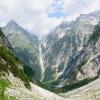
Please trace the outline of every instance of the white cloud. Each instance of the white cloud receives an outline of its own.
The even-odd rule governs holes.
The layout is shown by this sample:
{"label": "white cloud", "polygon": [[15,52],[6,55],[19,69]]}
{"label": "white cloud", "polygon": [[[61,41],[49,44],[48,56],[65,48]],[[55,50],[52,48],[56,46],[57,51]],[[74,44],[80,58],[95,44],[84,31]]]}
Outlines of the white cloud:
{"label": "white cloud", "polygon": [[72,15],[76,13],[87,13],[92,12],[96,10],[100,10],[100,2],[99,4],[100,0],[72,0],[74,1],[70,0],[63,0],[64,4],[63,6],[64,10],[63,11],[67,14]]}
{"label": "white cloud", "polygon": [[[91,12],[95,10],[99,10],[100,8],[99,0],[0,0],[0,25],[5,25],[8,21],[13,19],[14,20],[16,21],[22,26],[31,32],[39,36],[43,36],[43,35],[48,33],[50,30],[51,29],[55,27],[55,26],[59,24],[64,20],[71,20],[76,18],[81,13],[87,13]],[[55,16],[48,16],[48,14],[52,13],[56,13],[54,12],[62,12],[67,16],[63,16],[63,15],[59,18]]]}

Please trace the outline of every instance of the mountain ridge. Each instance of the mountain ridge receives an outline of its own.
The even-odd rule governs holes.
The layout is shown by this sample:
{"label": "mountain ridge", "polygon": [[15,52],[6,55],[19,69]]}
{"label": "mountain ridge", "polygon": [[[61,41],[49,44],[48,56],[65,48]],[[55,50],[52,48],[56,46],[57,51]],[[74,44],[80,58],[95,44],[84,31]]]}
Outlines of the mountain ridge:
{"label": "mountain ridge", "polygon": [[40,67],[38,55],[39,55],[39,51],[38,46],[39,48],[39,42],[38,38],[34,35],[32,35],[23,28],[20,26],[14,21],[11,21],[3,28],[2,29],[5,35],[8,39],[10,43],[12,46],[14,53],[20,60],[31,68],[33,72],[32,72],[33,74],[35,70],[36,74],[36,77],[39,79],[41,79],[41,73],[42,75],[41,70],[41,68]]}

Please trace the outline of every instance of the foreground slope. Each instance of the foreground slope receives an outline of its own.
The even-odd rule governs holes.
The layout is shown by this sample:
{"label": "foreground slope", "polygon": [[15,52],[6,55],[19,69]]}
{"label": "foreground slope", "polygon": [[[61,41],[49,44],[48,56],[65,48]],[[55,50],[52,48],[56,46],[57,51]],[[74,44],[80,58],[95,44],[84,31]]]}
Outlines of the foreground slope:
{"label": "foreground slope", "polygon": [[[6,94],[10,96],[12,96],[16,98],[15,100],[65,100],[65,98],[53,93],[42,88],[32,83],[30,83],[31,85],[31,89],[30,90],[26,88],[25,87],[23,84],[23,82],[19,79],[15,77],[10,73],[10,75],[8,76],[6,76],[8,80],[11,80],[9,81],[13,84],[12,85],[11,87],[7,89]],[[70,100],[69,98],[68,100]]]}

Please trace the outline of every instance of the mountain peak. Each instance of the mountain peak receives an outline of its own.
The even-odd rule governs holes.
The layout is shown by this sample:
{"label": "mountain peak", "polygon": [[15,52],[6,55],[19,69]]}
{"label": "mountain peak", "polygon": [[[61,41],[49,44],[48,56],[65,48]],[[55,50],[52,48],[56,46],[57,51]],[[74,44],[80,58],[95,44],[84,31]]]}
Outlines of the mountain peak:
{"label": "mountain peak", "polygon": [[80,14],[79,18],[80,17],[84,17],[91,16],[96,16],[96,17],[100,16],[100,10],[97,11],[96,11],[86,14]]}
{"label": "mountain peak", "polygon": [[100,16],[100,10],[96,11],[93,12],[89,14],[91,15]]}
{"label": "mountain peak", "polygon": [[17,21],[11,20],[11,22],[10,20],[6,26],[20,26],[15,22]]}

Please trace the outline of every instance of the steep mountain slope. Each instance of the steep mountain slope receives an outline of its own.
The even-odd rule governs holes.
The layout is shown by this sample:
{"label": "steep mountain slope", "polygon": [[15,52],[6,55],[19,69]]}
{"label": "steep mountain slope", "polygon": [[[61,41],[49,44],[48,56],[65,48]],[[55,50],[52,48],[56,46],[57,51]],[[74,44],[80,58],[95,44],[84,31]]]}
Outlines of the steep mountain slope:
{"label": "steep mountain slope", "polygon": [[[32,73],[34,73],[35,71],[36,77],[39,81],[40,80],[42,75],[42,70],[40,66],[39,55],[39,42],[38,38],[34,35],[32,35],[26,31],[26,30],[19,26],[16,22],[12,21],[11,21],[2,29],[5,35],[9,41],[11,45],[16,56],[24,63],[29,66],[32,70],[31,74]],[[34,75],[29,75],[32,76]]]}
{"label": "steep mountain slope", "polygon": [[100,46],[99,48],[100,44],[100,23],[97,25],[96,25],[92,35],[88,38],[90,39],[88,40],[86,45],[84,45],[83,49],[77,53],[74,57],[72,55],[72,59],[68,62],[67,68],[65,70],[63,75],[62,76],[63,80],[65,77],[65,79],[69,78],[71,73],[74,71],[75,74],[74,79],[76,81],[81,80],[85,78],[98,76],[100,73]]}
{"label": "steep mountain slope", "polygon": [[29,86],[28,78],[24,72],[24,68],[22,64],[19,60],[12,52],[12,48],[11,48],[9,43],[7,39],[4,35],[4,34],[1,30],[0,28],[0,74],[3,75],[3,73],[6,74],[4,73],[9,74],[9,72],[14,73],[12,74],[16,77],[18,77],[23,81],[24,81],[26,86]]}
{"label": "steep mountain slope", "polygon": [[[99,12],[95,12],[88,14],[81,14],[75,21],[69,22],[64,22],[62,23],[53,30],[47,36],[43,37],[42,41],[41,42],[42,54],[44,69],[45,69],[44,73],[44,77],[43,81],[47,83],[51,83],[51,82],[56,80],[59,79],[60,76],[65,76],[67,75],[63,73],[67,73],[69,69],[73,69],[72,67],[68,67],[69,65],[69,61],[73,59],[82,49],[84,45],[86,45],[87,42],[90,36],[93,32],[95,26],[100,20],[100,12],[98,11]],[[71,61],[70,65],[72,63]],[[73,64],[74,66],[74,61]],[[49,72],[49,76],[48,74]]]}
{"label": "steep mountain slope", "polygon": [[24,72],[23,66],[19,60],[14,56],[11,50],[10,44],[9,43],[7,39],[4,35],[2,31],[1,30],[0,28],[0,89],[2,85],[4,85],[3,83],[1,86],[1,82],[2,84],[4,79],[5,80],[4,83],[8,80],[8,81],[12,81],[10,80],[6,77],[10,75],[11,72],[13,75],[13,77],[15,77],[19,78],[20,81],[21,79],[22,83],[23,85],[24,83],[23,87],[24,85],[28,88],[30,88],[30,84],[27,76]]}
{"label": "steep mountain slope", "polygon": [[16,57],[12,52],[13,49],[12,49],[10,44],[7,39],[4,35],[4,34],[1,30],[0,28],[0,100],[3,100],[4,97],[4,100],[55,100],[53,99],[58,100],[64,100],[64,98],[59,96],[44,89],[35,85],[36,84],[30,83],[30,79],[29,81],[28,77],[24,71],[25,71],[25,69],[23,65]]}

